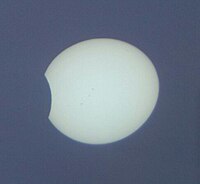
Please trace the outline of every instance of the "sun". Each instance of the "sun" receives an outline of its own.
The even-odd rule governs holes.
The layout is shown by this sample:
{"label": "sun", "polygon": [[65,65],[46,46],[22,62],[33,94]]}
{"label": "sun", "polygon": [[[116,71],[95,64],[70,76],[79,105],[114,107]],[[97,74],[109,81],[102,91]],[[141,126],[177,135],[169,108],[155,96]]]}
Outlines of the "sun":
{"label": "sun", "polygon": [[62,133],[72,139],[83,143],[92,144],[105,144],[114,142],[122,139],[130,135],[143,125],[151,114],[157,102],[159,91],[159,82],[157,73],[155,68],[151,61],[144,53],[134,46],[128,43],[119,40],[104,38],[98,38],[84,41],[76,44],[68,48],[59,54],[52,62],[49,66],[45,74],[50,86],[51,94],[51,108],[49,118],[53,125]]}

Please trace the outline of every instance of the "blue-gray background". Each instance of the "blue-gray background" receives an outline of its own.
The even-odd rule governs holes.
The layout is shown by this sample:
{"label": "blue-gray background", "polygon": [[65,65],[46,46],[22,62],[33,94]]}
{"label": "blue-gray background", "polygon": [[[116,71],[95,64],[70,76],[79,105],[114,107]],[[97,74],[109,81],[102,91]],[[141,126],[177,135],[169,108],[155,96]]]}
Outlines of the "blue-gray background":
{"label": "blue-gray background", "polygon": [[[196,184],[200,183],[198,176],[199,163],[198,150],[199,143],[198,138],[200,111],[200,91],[199,30],[200,2],[196,0],[143,0],[137,1],[127,0],[20,0],[0,0],[0,7],[0,184],[112,184]],[[55,129],[48,120],[48,114],[50,107],[50,91],[43,74],[53,58],[65,48],[80,41],[97,37],[109,37],[126,41],[140,48],[150,57],[158,71],[160,82],[160,95],[155,111],[143,127],[134,134],[123,140],[112,144],[97,146],[93,146],[79,143],[67,138]]]}

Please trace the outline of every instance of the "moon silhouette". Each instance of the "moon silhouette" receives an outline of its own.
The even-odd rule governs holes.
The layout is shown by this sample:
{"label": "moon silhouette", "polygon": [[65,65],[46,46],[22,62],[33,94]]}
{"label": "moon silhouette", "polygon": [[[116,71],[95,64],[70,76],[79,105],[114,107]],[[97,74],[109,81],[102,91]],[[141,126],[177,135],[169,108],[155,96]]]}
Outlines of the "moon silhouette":
{"label": "moon silhouette", "polygon": [[159,82],[157,73],[155,68],[151,61],[144,53],[134,46],[128,43],[119,40],[103,38],[98,38],[84,41],[76,44],[68,48],[59,54],[52,62],[47,69],[45,75],[49,84],[51,92],[51,109],[49,115],[49,119],[56,128],[65,135],[72,139],[83,143],[92,144],[105,144],[114,142],[122,139],[130,135],[143,125],[151,114],[157,102],[159,91]]}

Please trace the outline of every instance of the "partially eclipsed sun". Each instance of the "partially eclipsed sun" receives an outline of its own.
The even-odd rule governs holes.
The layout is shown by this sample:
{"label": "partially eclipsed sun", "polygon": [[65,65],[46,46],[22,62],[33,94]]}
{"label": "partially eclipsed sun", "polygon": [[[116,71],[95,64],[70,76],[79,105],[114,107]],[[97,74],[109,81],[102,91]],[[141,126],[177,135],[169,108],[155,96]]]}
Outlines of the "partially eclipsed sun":
{"label": "partially eclipsed sun", "polygon": [[49,118],[53,125],[61,132],[72,139],[83,143],[94,144],[104,144],[114,142],[122,139],[130,135],[143,125],[152,112],[157,101],[159,90],[159,82],[156,70],[149,58],[145,54],[135,47],[123,41],[101,38],[103,39],[94,39],[81,42],[66,49],[55,58],[48,68],[45,74],[51,89],[51,108]]}

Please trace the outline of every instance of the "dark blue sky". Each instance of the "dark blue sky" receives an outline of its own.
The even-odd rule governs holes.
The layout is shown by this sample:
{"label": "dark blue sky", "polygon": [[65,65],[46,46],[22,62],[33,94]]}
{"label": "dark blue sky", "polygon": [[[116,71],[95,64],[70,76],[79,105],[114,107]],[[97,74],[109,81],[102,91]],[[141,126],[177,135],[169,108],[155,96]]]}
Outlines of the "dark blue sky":
{"label": "dark blue sky", "polygon": [[[200,104],[200,56],[199,45],[200,37],[199,33],[200,1],[196,0],[142,0],[138,1],[128,0],[28,0],[1,0],[0,5],[0,183],[7,184],[107,184],[198,184],[200,181],[197,175],[199,167],[199,134]],[[94,146],[78,143],[66,137],[56,130],[47,118],[50,107],[50,91],[43,73],[56,55],[69,46],[80,41],[98,37],[107,37],[119,39],[130,43],[138,47],[150,57],[157,69],[160,81],[160,96],[155,110],[144,126],[135,133],[124,140],[109,145]]]}

